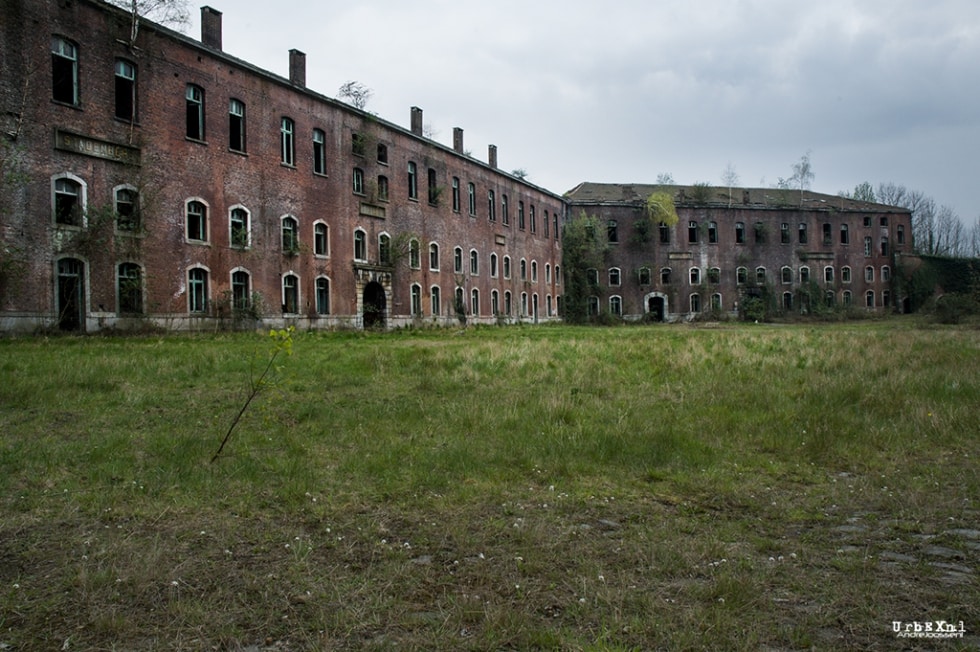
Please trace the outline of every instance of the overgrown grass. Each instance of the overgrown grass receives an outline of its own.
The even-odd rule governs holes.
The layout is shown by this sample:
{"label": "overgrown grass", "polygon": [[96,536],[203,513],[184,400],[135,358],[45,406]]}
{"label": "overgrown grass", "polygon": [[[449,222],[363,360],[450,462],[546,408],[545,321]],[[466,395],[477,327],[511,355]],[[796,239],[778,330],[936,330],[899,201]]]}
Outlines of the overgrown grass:
{"label": "overgrown grass", "polygon": [[0,341],[0,645],[8,649],[440,649],[683,650],[934,649],[937,641],[896,639],[892,621],[965,621],[967,638],[939,643],[950,651],[977,646],[980,627],[980,472],[980,331],[893,321],[810,326],[476,328],[457,332],[299,334],[274,389],[260,396],[215,464],[207,463],[246,397],[248,373],[266,362],[268,337],[238,334],[189,337],[12,339]]}

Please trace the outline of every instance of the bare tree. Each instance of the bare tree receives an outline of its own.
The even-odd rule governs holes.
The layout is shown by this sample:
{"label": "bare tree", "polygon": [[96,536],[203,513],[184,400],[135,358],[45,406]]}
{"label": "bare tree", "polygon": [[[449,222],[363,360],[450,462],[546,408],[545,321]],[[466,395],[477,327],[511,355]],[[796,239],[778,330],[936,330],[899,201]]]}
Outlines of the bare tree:
{"label": "bare tree", "polygon": [[658,174],[656,181],[656,185],[674,185],[675,181],[671,173],[668,172]]}
{"label": "bare tree", "polygon": [[373,90],[362,83],[352,80],[341,85],[338,91],[338,96],[359,110],[364,110],[370,98],[373,94]]}
{"label": "bare tree", "polygon": [[732,204],[733,188],[740,183],[740,178],[734,166],[730,161],[727,165],[721,176],[723,184],[728,186],[729,196],[729,208]]}
{"label": "bare tree", "polygon": [[967,250],[965,255],[975,258],[980,258],[980,215],[978,217],[970,229],[967,241]]}
{"label": "bare tree", "polygon": [[847,198],[862,201],[874,203],[878,201],[873,187],[869,182],[865,181],[855,186],[853,192],[842,191],[839,195]]}
{"label": "bare tree", "polygon": [[968,255],[969,244],[965,227],[953,209],[945,205],[937,205],[934,199],[919,191],[909,189],[902,185],[890,182],[878,184],[877,198],[880,203],[905,208],[911,211],[914,248],[917,253],[941,256],[957,256]]}
{"label": "bare tree", "polygon": [[188,0],[109,0],[110,3],[131,12],[130,48],[135,45],[139,30],[141,20],[146,19],[171,27],[182,28],[189,24],[190,16],[188,8]]}

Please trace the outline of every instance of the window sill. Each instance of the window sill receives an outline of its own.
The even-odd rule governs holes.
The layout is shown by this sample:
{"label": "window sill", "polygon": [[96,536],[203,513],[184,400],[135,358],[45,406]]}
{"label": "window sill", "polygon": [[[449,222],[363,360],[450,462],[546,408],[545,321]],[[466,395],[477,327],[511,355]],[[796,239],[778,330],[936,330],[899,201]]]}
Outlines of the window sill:
{"label": "window sill", "polygon": [[229,148],[227,152],[237,155],[242,156],[247,158],[249,156],[247,152],[243,150],[238,150],[233,148]]}
{"label": "window sill", "polygon": [[203,246],[210,246],[210,242],[206,240],[196,240],[185,238],[185,243],[187,244]]}
{"label": "window sill", "polygon": [[191,136],[185,136],[185,140],[193,143],[206,146],[208,145],[207,141],[190,137]]}
{"label": "window sill", "polygon": [[295,170],[297,169],[295,165],[284,162],[280,162],[280,166],[287,169]]}

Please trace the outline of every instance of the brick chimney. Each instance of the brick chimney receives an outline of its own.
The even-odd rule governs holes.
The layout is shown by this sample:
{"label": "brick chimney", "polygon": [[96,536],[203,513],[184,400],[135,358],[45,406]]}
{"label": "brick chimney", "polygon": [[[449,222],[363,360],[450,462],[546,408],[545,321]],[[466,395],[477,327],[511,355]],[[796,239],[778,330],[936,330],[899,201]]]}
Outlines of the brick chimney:
{"label": "brick chimney", "polygon": [[220,51],[222,48],[222,13],[208,6],[201,7],[201,41],[203,45]]}
{"label": "brick chimney", "polygon": [[453,131],[453,146],[455,151],[461,154],[465,153],[464,152],[463,135],[463,128],[455,127]]}
{"label": "brick chimney", "polygon": [[413,106],[411,109],[411,132],[418,136],[423,136],[423,111],[421,108]]}
{"label": "brick chimney", "polygon": [[296,49],[289,50],[289,78],[291,83],[297,86],[306,87],[306,54]]}
{"label": "brick chimney", "polygon": [[495,169],[498,167],[497,160],[497,145],[490,144],[488,148],[488,163],[490,167]]}

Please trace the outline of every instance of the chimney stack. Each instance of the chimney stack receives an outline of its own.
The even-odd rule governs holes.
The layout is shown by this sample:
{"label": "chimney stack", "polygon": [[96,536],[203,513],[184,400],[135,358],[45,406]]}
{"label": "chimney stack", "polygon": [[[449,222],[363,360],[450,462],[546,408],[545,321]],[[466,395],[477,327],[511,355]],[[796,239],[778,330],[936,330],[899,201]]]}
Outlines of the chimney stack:
{"label": "chimney stack", "polygon": [[455,127],[453,131],[453,146],[455,151],[461,154],[465,153],[464,152],[463,137],[463,128]]}
{"label": "chimney stack", "polygon": [[488,163],[491,168],[495,169],[498,167],[497,162],[497,146],[490,143],[488,150]]}
{"label": "chimney stack", "polygon": [[423,136],[423,112],[421,108],[413,106],[411,109],[411,132],[418,136]]}
{"label": "chimney stack", "polygon": [[220,51],[222,48],[222,13],[208,6],[201,7],[201,41],[203,45]]}
{"label": "chimney stack", "polygon": [[297,86],[306,87],[306,54],[296,49],[289,50],[289,78],[291,83]]}

